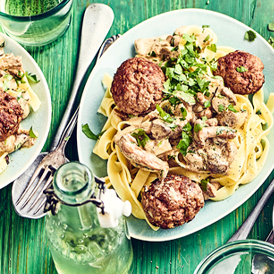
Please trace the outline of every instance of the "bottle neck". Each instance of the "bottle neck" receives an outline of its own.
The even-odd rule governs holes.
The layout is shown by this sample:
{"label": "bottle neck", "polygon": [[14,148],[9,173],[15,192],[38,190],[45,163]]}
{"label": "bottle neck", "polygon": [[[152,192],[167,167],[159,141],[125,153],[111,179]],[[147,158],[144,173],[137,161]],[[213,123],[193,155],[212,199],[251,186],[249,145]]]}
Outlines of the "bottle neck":
{"label": "bottle neck", "polygon": [[56,171],[53,182],[54,191],[56,196],[63,202],[70,205],[61,204],[58,214],[59,221],[66,223],[70,227],[74,229],[82,230],[89,229],[95,226],[97,227],[98,221],[95,205],[90,202],[80,206],[75,206],[76,204],[83,203],[89,199],[95,190],[95,181],[93,176],[89,169],[84,165],[77,162],[70,162],[63,165]]}

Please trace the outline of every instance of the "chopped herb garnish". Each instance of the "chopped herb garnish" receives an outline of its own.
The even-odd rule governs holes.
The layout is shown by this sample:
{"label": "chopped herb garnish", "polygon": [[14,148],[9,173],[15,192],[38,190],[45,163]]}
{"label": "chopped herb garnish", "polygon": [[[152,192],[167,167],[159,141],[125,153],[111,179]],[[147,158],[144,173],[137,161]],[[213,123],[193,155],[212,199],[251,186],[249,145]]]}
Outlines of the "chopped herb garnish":
{"label": "chopped herb garnish", "polygon": [[68,136],[63,140],[68,141],[69,140],[71,136]]}
{"label": "chopped herb garnish", "polygon": [[259,110],[255,113],[258,115],[261,115],[261,113],[262,115],[261,110]]}
{"label": "chopped herb garnish", "polygon": [[205,39],[203,41],[204,43],[208,41],[210,39],[210,35],[207,35]]}
{"label": "chopped herb garnish", "polygon": [[157,145],[157,147],[161,146],[163,142],[163,140],[161,140]]}
{"label": "chopped herb garnish", "polygon": [[192,137],[188,134],[186,132],[182,131],[182,138],[177,146],[177,147],[180,151],[180,153],[185,156],[186,156],[187,152],[187,149],[192,142]]}
{"label": "chopped herb garnish", "polygon": [[173,48],[172,47],[171,52],[176,51],[180,48],[177,46]]}
{"label": "chopped herb garnish", "polygon": [[242,66],[236,68],[237,72],[242,73],[248,71],[248,69]]}
{"label": "chopped herb garnish", "polygon": [[203,116],[202,119],[202,121],[207,121],[208,120],[207,116]]}
{"label": "chopped herb garnish", "polygon": [[209,28],[211,26],[209,25],[202,25],[202,28]]}
{"label": "chopped herb garnish", "polygon": [[218,107],[218,111],[221,112],[223,112],[225,109],[224,105],[220,104]]}
{"label": "chopped herb garnish", "polygon": [[187,112],[185,108],[183,107],[180,108],[182,115],[184,121],[186,117],[187,116]]}
{"label": "chopped herb garnish", "polygon": [[222,99],[226,97],[222,96],[224,95],[218,94],[217,97],[218,98]]}
{"label": "chopped herb garnish", "polygon": [[189,122],[184,126],[183,127],[183,131],[187,132],[191,132],[192,128],[191,124]]}
{"label": "chopped herb garnish", "polygon": [[195,124],[194,127],[194,132],[196,133],[201,130],[204,126],[203,124]]}
{"label": "chopped herb garnish", "polygon": [[270,37],[268,41],[268,42],[274,49],[274,37]]}
{"label": "chopped herb garnish", "polygon": [[39,81],[41,80],[38,80],[36,75],[35,74],[31,74],[26,71],[25,74],[26,77],[28,77],[26,78],[32,82],[37,83],[41,82]]}
{"label": "chopped herb garnish", "polygon": [[266,129],[268,129],[268,123],[264,123],[266,124],[262,124],[262,128],[265,132]]}
{"label": "chopped herb garnish", "polygon": [[143,129],[137,129],[136,131],[131,134],[131,136],[133,136],[136,140],[138,144],[138,146],[142,147],[144,148],[148,141],[149,143],[150,139],[149,137],[148,137]]}
{"label": "chopped herb garnish", "polygon": [[93,133],[90,129],[88,124],[84,124],[83,126],[82,124],[82,131],[88,138],[93,140],[97,140],[103,135],[105,131],[100,132],[102,133],[97,134],[97,135]]}
{"label": "chopped herb garnish", "polygon": [[216,133],[217,136],[221,134],[222,134],[222,133],[224,129],[222,128],[217,128]]}
{"label": "chopped herb garnish", "polygon": [[209,46],[207,46],[207,50],[208,49],[216,53],[217,52],[217,48],[216,44],[212,44]]}
{"label": "chopped herb garnish", "polygon": [[211,102],[209,101],[205,101],[204,103],[204,107],[207,108],[211,106]]}
{"label": "chopped herb garnish", "polygon": [[201,182],[201,188],[205,193],[207,191],[208,183],[209,183],[209,179],[204,180],[206,179],[202,179]]}
{"label": "chopped herb garnish", "polygon": [[159,114],[163,121],[164,121],[168,123],[173,123],[175,119],[174,118],[169,115],[171,114],[166,113],[157,103],[156,108]]}
{"label": "chopped herb garnish", "polygon": [[246,32],[244,36],[245,39],[251,42],[255,40],[256,36],[256,33],[254,31],[250,30]]}
{"label": "chopped herb garnish", "polygon": [[235,113],[239,112],[234,108],[234,106],[230,104],[229,104],[227,108],[229,110]]}
{"label": "chopped herb garnish", "polygon": [[156,55],[155,51],[151,51],[148,55],[152,57],[156,57]]}
{"label": "chopped herb garnish", "polygon": [[34,133],[32,127],[31,127],[29,131],[29,136],[32,138],[37,138],[36,134]]}

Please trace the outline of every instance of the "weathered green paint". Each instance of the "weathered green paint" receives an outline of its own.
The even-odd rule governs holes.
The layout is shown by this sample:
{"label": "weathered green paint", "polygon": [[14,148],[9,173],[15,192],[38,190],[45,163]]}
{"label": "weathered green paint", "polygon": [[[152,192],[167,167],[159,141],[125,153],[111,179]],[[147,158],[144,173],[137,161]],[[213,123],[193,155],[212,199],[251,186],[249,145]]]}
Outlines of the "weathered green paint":
{"label": "weathered green paint", "polygon": [[[212,250],[226,242],[247,217],[269,183],[274,177],[274,172],[270,177],[254,195],[238,209],[214,224],[198,232],[178,240],[161,243],[152,243],[135,240],[133,239],[135,274],[163,273],[172,274],[179,273],[192,274],[199,262]],[[0,274],[12,274],[16,273],[25,274],[57,274],[49,252],[45,236],[44,225],[44,220],[31,220],[20,218],[14,211],[11,200],[11,184],[0,191]],[[271,34],[267,29],[267,24],[274,21],[274,2],[270,0],[259,1],[253,0],[209,0],[209,5],[206,0],[132,0],[128,1],[122,0],[100,1],[101,2],[110,5],[115,12],[115,20],[108,36],[119,33],[123,33],[144,20],[157,14],[172,10],[184,8],[199,8],[217,11],[230,16],[248,25],[260,33],[267,40]],[[66,34],[56,42],[49,46],[28,50],[42,70],[48,82],[53,103],[52,125],[44,150],[48,150],[53,139],[54,134],[67,103],[75,72],[76,63],[82,14],[86,6],[96,1],[75,0],[74,3],[72,24]],[[273,198],[271,198],[257,221],[249,238],[264,240],[271,229],[271,221]],[[67,156],[72,160],[77,160],[77,151],[74,134],[67,149]]]}

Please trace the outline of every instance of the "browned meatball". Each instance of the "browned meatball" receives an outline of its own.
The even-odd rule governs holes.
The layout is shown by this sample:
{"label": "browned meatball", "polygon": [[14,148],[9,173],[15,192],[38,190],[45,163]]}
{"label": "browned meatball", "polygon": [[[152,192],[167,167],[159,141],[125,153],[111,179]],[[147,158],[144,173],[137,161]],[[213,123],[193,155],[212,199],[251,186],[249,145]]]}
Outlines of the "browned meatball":
{"label": "browned meatball", "polygon": [[19,123],[21,122],[23,114],[23,111],[20,105],[15,98],[9,95],[8,93],[0,91],[0,141],[4,141],[7,137],[16,133],[19,127]]}
{"label": "browned meatball", "polygon": [[147,217],[151,224],[158,226],[164,229],[174,228],[192,220],[199,211],[204,205],[204,197],[199,185],[193,182],[187,177],[179,175],[171,175],[160,181],[158,180],[151,184],[150,188],[146,188],[142,196],[142,205]]}
{"label": "browned meatball", "polygon": [[165,80],[165,76],[160,67],[156,64],[143,58],[136,57],[127,60],[118,68],[113,80],[111,91],[115,102],[119,109],[125,113],[135,115],[145,114],[156,109],[156,104],[160,103],[163,96],[162,89],[163,91],[163,84]]}
{"label": "browned meatball", "polygon": [[264,66],[261,60],[257,57],[249,53],[241,51],[236,51],[218,59],[218,65],[217,70],[212,74],[221,76],[224,80],[225,86],[229,87],[234,93],[243,95],[248,94],[252,94],[258,91],[262,86],[265,81],[263,72]]}

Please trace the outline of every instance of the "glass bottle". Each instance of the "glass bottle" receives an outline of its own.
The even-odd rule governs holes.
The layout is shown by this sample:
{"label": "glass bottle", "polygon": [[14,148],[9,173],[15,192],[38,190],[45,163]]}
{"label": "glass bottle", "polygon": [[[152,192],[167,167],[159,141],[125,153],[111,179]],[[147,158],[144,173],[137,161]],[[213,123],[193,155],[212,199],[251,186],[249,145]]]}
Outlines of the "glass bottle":
{"label": "glass bottle", "polygon": [[[83,203],[88,200],[95,191],[96,184],[93,176],[87,167],[77,162],[71,162],[63,165],[56,171],[53,182],[54,193],[62,203],[58,203],[58,210],[56,215],[53,215],[50,210],[46,217],[46,228],[48,241],[57,272],[60,274],[76,274],[80,273],[89,274],[127,274],[133,272],[133,252],[131,243],[126,234],[126,227],[124,217],[119,218],[118,226],[113,228],[101,228],[98,218],[96,206],[90,202],[83,204]],[[82,204],[79,206],[72,206],[76,204]],[[65,206],[62,202],[69,204]]]}

